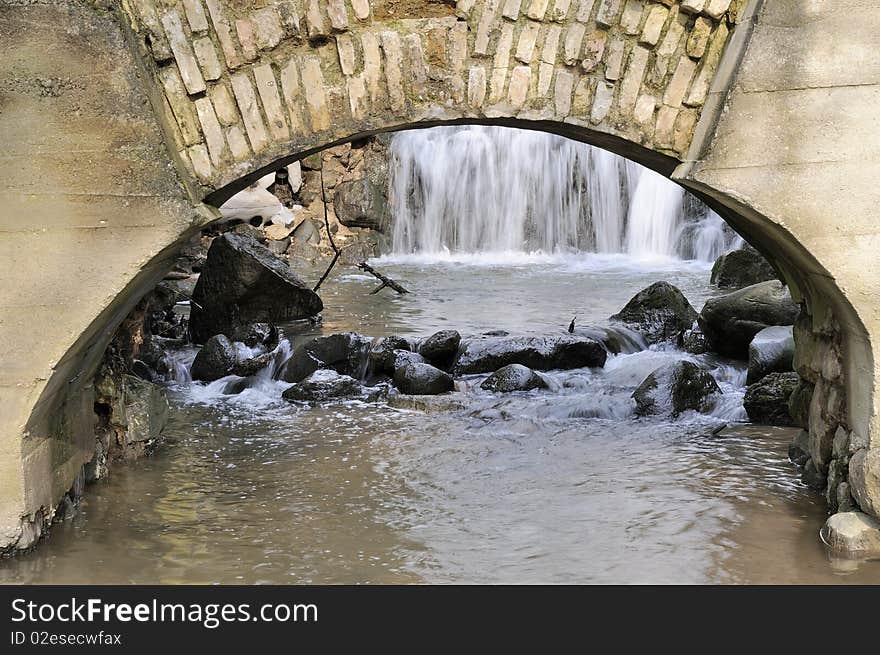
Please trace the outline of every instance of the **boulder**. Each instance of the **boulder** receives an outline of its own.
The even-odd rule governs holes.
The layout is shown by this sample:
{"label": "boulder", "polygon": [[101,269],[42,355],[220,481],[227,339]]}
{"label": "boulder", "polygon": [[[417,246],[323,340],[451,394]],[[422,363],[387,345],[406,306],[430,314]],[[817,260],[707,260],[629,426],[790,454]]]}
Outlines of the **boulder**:
{"label": "boulder", "polygon": [[636,415],[644,416],[669,412],[675,417],[688,410],[705,411],[710,407],[709,397],[721,391],[712,375],[690,361],[684,360],[664,365],[652,372],[639,386],[632,395],[636,403]]}
{"label": "boulder", "polygon": [[588,367],[603,367],[608,354],[602,343],[593,338],[570,335],[549,337],[490,337],[473,340],[465,343],[454,366],[454,370],[457,375],[484,373],[491,373],[509,364],[520,364],[536,370],[572,369]]}
{"label": "boulder", "polygon": [[727,253],[718,258],[712,268],[710,282],[720,288],[725,289],[739,289],[766,281],[777,279],[778,275],[774,269],[760,253],[751,246],[747,245],[740,249]]}
{"label": "boulder", "polygon": [[771,373],[749,386],[746,391],[743,402],[746,411],[751,422],[765,425],[788,426],[795,425],[789,410],[789,399],[798,385],[799,379],[797,373]]}
{"label": "boulder", "polygon": [[849,467],[849,479],[850,491],[860,507],[875,516],[880,515],[880,448],[861,448],[851,456]]}
{"label": "boulder", "polygon": [[409,363],[396,370],[394,374],[394,384],[400,392],[409,395],[435,395],[453,391],[454,383],[451,375],[426,363]]}
{"label": "boulder", "polygon": [[194,291],[189,324],[190,333],[195,343],[203,343],[216,334],[231,334],[238,328],[255,323],[268,323],[273,325],[314,316],[322,311],[323,305],[320,299],[289,267],[251,237],[233,233],[227,233],[213,240],[201,274]]}
{"label": "boulder", "polygon": [[828,518],[821,532],[822,538],[834,555],[861,558],[875,558],[880,557],[880,522],[862,512],[850,511],[835,514]]}
{"label": "boulder", "polygon": [[333,198],[333,207],[339,222],[348,227],[368,228],[379,231],[383,230],[387,210],[385,198],[382,190],[367,179],[359,179],[342,182],[337,185]]}
{"label": "boulder", "polygon": [[687,330],[683,333],[681,347],[684,351],[692,354],[701,355],[710,352],[710,348],[708,342],[699,325],[695,323],[693,327]]}
{"label": "boulder", "polygon": [[619,321],[641,333],[650,344],[664,342],[678,342],[681,334],[692,326],[697,317],[697,313],[679,289],[664,281],[653,284],[635,295],[618,314],[611,316],[611,320]]}
{"label": "boulder", "polygon": [[127,444],[143,443],[148,444],[156,442],[160,437],[162,431],[167,423],[169,412],[169,407],[164,388],[133,376],[123,375],[124,403],[124,409],[125,439]]}
{"label": "boulder", "polygon": [[774,326],[763,329],[756,334],[749,346],[747,384],[752,384],[770,373],[776,372],[785,373],[793,371],[794,342],[793,335],[793,330],[791,326]]}
{"label": "boulder", "polygon": [[510,364],[494,372],[480,385],[483,390],[498,392],[529,391],[548,387],[546,381],[537,373],[528,367],[518,364]]}
{"label": "boulder", "polygon": [[461,342],[461,336],[456,330],[443,330],[432,335],[425,340],[419,348],[419,353],[431,363],[440,367],[445,368],[449,366],[457,353]]}
{"label": "boulder", "polygon": [[363,378],[367,370],[372,343],[372,339],[357,333],[338,333],[317,338],[296,348],[288,361],[282,378],[288,382],[300,382],[319,369],[332,369],[338,373],[359,379]]}
{"label": "boulder", "polygon": [[402,351],[410,351],[410,346],[409,341],[403,337],[395,335],[374,339],[369,356],[370,365],[373,372],[378,373],[393,373],[394,367],[394,352],[399,350]]}
{"label": "boulder", "polygon": [[647,345],[642,335],[624,326],[615,325],[607,327],[601,326],[577,326],[572,334],[579,336],[586,336],[601,342],[609,354],[634,353],[644,350]]}
{"label": "boulder", "polygon": [[249,377],[255,375],[267,367],[273,361],[275,353],[266,353],[255,357],[240,361],[233,366],[232,370],[232,374],[243,377]]}
{"label": "boulder", "polygon": [[407,350],[394,350],[391,354],[390,359],[389,372],[392,374],[400,368],[412,363],[430,363],[423,356],[418,353]]}
{"label": "boulder", "polygon": [[824,473],[817,468],[811,457],[805,462],[801,477],[801,481],[808,487],[818,491],[824,490],[827,485],[827,479]]}
{"label": "boulder", "polygon": [[343,375],[331,370],[317,370],[300,382],[294,384],[282,393],[283,398],[290,401],[309,402],[323,402],[336,399],[359,397],[363,391],[359,381],[347,375]]}
{"label": "boulder", "polygon": [[788,326],[793,324],[799,313],[799,308],[792,300],[787,288],[778,281],[768,281],[742,289],[726,295],[708,300],[698,318],[699,324],[714,352],[730,357],[744,360],[748,359],[748,346],[757,333],[769,326]]}
{"label": "boulder", "polygon": [[232,341],[223,334],[218,334],[211,337],[198,353],[191,367],[191,375],[193,380],[211,382],[231,374],[237,362],[237,351]]}
{"label": "boulder", "polygon": [[789,399],[789,413],[791,417],[793,425],[804,428],[809,427],[809,413],[815,386],[810,382],[800,379],[798,386],[795,389]]}
{"label": "boulder", "polygon": [[795,437],[789,447],[788,451],[789,459],[797,466],[803,467],[810,458],[809,451],[809,433],[805,430],[801,430]]}
{"label": "boulder", "polygon": [[278,343],[279,336],[277,328],[267,323],[254,323],[252,324],[236,326],[231,335],[233,341],[242,343],[251,348],[255,348],[262,345],[273,349]]}

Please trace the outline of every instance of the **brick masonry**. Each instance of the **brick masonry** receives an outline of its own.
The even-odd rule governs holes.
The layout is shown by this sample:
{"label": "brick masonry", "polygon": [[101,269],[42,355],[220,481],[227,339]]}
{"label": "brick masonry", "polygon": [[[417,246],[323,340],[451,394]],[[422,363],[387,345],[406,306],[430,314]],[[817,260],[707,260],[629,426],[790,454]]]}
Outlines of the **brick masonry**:
{"label": "brick masonry", "polygon": [[383,1],[263,0],[249,4],[227,0],[139,0],[123,3],[155,72],[156,84],[166,99],[166,119],[182,162],[202,187],[202,197],[283,157],[362,133],[430,120],[510,118],[561,122],[618,137],[679,160],[685,155],[741,3],[720,0],[460,0],[455,7],[426,2],[424,10],[409,8],[404,16],[391,16]]}

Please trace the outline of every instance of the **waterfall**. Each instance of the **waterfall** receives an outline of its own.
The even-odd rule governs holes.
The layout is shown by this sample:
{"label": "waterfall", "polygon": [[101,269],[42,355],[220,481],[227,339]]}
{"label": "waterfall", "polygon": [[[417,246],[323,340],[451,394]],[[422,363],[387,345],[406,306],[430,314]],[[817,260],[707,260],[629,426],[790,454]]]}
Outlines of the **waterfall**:
{"label": "waterfall", "polygon": [[735,236],[718,216],[703,205],[704,230],[696,231],[689,224],[682,205],[686,194],[679,186],[656,173],[609,152],[565,138],[538,132],[498,127],[470,126],[435,128],[398,133],[392,141],[390,196],[393,219],[392,249],[395,254],[423,253],[530,252],[555,253],[576,252],[621,253],[640,258],[678,257],[708,260],[735,246]]}

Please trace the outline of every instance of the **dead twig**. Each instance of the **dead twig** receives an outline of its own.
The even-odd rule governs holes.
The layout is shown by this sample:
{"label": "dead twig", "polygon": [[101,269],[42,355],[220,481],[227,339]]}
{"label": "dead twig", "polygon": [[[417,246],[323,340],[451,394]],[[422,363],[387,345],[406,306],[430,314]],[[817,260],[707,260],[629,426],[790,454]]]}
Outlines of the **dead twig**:
{"label": "dead twig", "polygon": [[365,262],[361,262],[356,266],[360,269],[372,275],[381,281],[381,285],[372,291],[370,295],[378,294],[383,289],[387,287],[391,288],[399,294],[406,294],[410,292],[394,280],[378,272]]}
{"label": "dead twig", "polygon": [[334,252],[334,256],[330,264],[313,289],[313,292],[317,293],[323,283],[329,275],[338,260],[340,256],[341,252],[334,242],[330,226],[327,205],[326,190],[324,185],[323,168],[323,159],[320,170],[320,180],[323,205],[324,218],[325,226],[330,244]]}

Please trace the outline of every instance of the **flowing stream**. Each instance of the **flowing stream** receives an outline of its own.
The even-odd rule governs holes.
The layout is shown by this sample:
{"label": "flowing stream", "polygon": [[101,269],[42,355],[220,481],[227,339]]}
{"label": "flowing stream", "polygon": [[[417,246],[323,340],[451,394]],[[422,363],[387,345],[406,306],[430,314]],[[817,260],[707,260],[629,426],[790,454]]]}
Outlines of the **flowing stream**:
{"label": "flowing stream", "polygon": [[[345,401],[313,406],[286,402],[280,395],[288,385],[275,377],[294,346],[311,336],[351,330],[375,337],[393,334],[421,337],[440,329],[458,329],[465,338],[490,331],[542,335],[563,333],[574,315],[579,327],[602,326],[639,290],[662,278],[679,287],[698,310],[713,292],[707,283],[712,259],[739,243],[718,218],[661,177],[602,151],[556,137],[491,128],[444,128],[397,135],[393,143],[393,246],[374,264],[414,293],[369,295],[376,280],[343,266],[324,284],[324,323],[304,334],[287,325],[272,368],[244,381],[233,376],[208,384],[190,382],[187,369],[196,350],[178,352],[167,444],[154,457],[114,470],[108,479],[90,488],[76,517],[57,526],[36,551],[0,564],[0,582],[103,583],[183,583],[618,582],[661,583],[710,582],[880,582],[880,564],[829,560],[816,535],[826,512],[819,496],[804,487],[786,456],[792,430],[745,425],[742,401],[745,373],[743,364],[645,345],[636,337],[601,370],[549,371],[550,390],[495,395],[478,388],[483,376],[466,376],[454,393],[428,401],[400,398],[377,402]],[[664,363],[688,357],[711,370],[723,392],[707,413],[636,418],[630,394],[646,375]],[[315,280],[321,271],[302,269],[303,277]],[[720,436],[711,433],[721,422],[730,425]]]}

